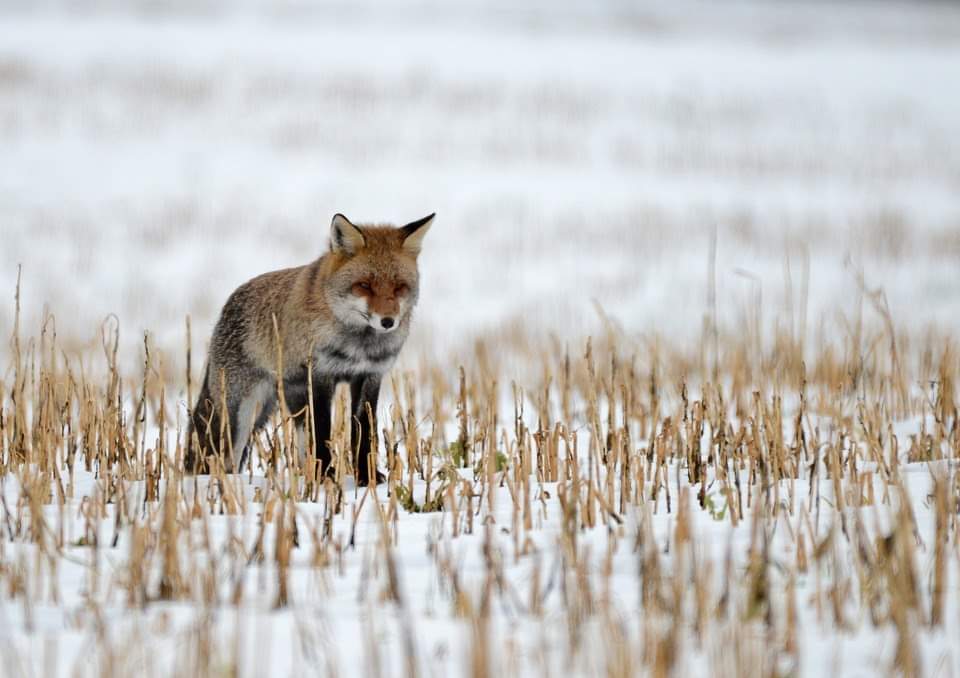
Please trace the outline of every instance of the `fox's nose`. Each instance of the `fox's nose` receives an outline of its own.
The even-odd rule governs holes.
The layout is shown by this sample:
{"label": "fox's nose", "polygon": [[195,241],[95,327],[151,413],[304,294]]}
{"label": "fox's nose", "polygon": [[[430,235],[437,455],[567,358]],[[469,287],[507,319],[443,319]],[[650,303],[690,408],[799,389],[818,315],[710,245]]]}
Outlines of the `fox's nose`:
{"label": "fox's nose", "polygon": [[393,327],[395,323],[394,319],[390,317],[386,317],[381,320],[381,324],[384,329],[389,329]]}

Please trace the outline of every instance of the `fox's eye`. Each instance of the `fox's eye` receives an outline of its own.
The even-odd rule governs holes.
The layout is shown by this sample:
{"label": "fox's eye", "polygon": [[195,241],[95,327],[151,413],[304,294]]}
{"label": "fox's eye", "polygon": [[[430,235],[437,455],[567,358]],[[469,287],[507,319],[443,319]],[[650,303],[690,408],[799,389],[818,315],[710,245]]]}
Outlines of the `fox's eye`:
{"label": "fox's eye", "polygon": [[400,284],[395,287],[394,292],[396,296],[400,296],[405,294],[409,291],[409,287],[405,284]]}
{"label": "fox's eye", "polygon": [[372,293],[372,289],[371,284],[365,281],[361,281],[353,284],[353,290],[355,294],[367,294]]}

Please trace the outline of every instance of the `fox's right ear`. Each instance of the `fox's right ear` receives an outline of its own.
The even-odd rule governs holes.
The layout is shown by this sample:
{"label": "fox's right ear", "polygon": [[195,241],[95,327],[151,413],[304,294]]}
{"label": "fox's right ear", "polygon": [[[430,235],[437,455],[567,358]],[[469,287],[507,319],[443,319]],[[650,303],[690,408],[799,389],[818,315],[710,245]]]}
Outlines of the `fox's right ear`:
{"label": "fox's right ear", "polygon": [[430,215],[401,227],[403,241],[403,248],[415,256],[418,255],[421,249],[423,238],[429,230],[436,213]]}
{"label": "fox's right ear", "polygon": [[352,255],[365,245],[365,239],[361,230],[353,224],[343,215],[339,213],[333,217],[331,226],[330,245],[332,252],[348,255]]}

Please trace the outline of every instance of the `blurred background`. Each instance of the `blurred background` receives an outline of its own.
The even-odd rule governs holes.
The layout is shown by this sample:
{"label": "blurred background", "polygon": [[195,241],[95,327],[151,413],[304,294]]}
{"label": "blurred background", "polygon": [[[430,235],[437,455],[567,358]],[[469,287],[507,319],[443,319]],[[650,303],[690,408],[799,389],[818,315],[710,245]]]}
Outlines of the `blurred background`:
{"label": "blurred background", "polygon": [[885,290],[893,317],[913,329],[960,330],[960,8],[949,3],[559,2],[350,2],[145,0],[5,2],[0,17],[0,234],[0,334],[12,332],[17,267],[21,264],[24,333],[37,335],[44,306],[55,315],[60,340],[81,346],[95,338],[106,315],[118,315],[125,349],[136,357],[144,330],[177,362],[185,345],[185,316],[192,316],[195,350],[203,350],[222,303],[236,286],[262,271],[304,264],[325,251],[330,217],[342,211],[355,221],[404,223],[434,211],[439,215],[422,254],[423,280],[414,351],[459,352],[480,337],[516,332],[578,339],[600,327],[603,315],[628,334],[696,345],[714,301],[721,332],[736,334],[756,309],[765,327],[789,324],[808,335],[840,331],[857,310],[862,285]]}

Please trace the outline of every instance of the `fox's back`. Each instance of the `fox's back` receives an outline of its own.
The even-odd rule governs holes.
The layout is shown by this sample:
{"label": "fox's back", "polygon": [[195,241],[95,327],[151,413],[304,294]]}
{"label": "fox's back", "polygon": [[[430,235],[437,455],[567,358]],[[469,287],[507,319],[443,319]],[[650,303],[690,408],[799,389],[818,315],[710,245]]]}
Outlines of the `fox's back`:
{"label": "fox's back", "polygon": [[211,365],[215,370],[241,364],[248,367],[251,363],[261,369],[273,371],[276,365],[275,331],[273,325],[275,316],[282,337],[287,315],[287,303],[307,265],[264,273],[244,283],[230,295],[215,326],[210,349]]}

